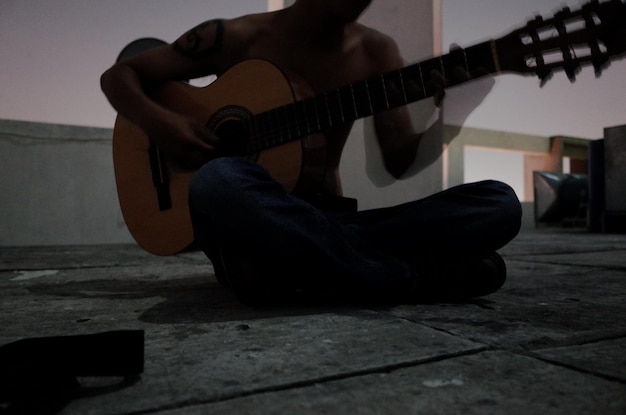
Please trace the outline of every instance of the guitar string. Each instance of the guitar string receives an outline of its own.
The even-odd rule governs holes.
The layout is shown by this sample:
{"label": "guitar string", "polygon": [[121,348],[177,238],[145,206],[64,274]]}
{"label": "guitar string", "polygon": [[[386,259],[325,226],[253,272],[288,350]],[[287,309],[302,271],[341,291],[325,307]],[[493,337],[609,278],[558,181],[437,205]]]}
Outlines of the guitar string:
{"label": "guitar string", "polygon": [[[316,99],[311,98],[314,108],[313,116],[307,111],[306,100],[302,100],[266,111],[256,116],[260,121],[254,129],[258,146],[253,146],[252,153],[292,140],[294,129],[296,138],[300,138],[322,129],[321,119]],[[354,111],[354,119],[358,119],[366,114],[359,113],[354,88],[355,83],[328,91],[322,94],[328,117],[328,129],[338,124],[345,124],[347,115],[345,105],[342,100],[341,93],[342,88],[348,92],[350,105]],[[397,89],[401,90],[403,104],[408,104],[409,100],[404,81],[405,76],[401,68],[396,71],[380,74],[382,89],[386,109],[390,108],[388,91],[384,81],[393,82],[392,75],[397,72],[400,85]],[[288,119],[284,122],[280,122],[280,115],[278,121],[267,120],[276,112],[285,112],[287,106],[293,107],[293,119]],[[371,91],[368,80],[363,81],[368,104],[369,115],[374,113]],[[420,80],[422,87],[420,92],[424,98],[428,96],[422,71],[421,65],[417,64],[419,70]],[[304,116],[298,116],[296,105],[302,105]],[[333,109],[330,104],[330,100],[336,100],[337,106]],[[301,123],[305,125],[307,133],[302,135]],[[318,129],[312,129],[310,125],[315,125]]]}
{"label": "guitar string", "polygon": [[[375,113],[369,78],[362,82],[368,107],[369,114],[360,113],[355,92],[356,83],[323,92],[320,96],[298,101],[258,114],[255,118],[259,120],[254,127],[256,138],[259,144],[255,149],[260,150],[306,136],[323,129],[321,114],[327,114],[328,128],[332,128],[337,124],[344,124],[349,119],[346,106],[351,108],[354,112],[354,120]],[[391,83],[401,94],[402,106],[419,99],[415,96],[410,97],[406,87],[405,78],[412,68],[417,69],[419,80],[421,98],[426,98],[430,96],[427,88],[422,65],[436,64],[441,67],[443,77],[447,75],[443,55],[432,59],[390,72],[377,75],[381,85],[381,92],[384,99],[385,110],[391,108],[387,83]],[[466,50],[461,48],[462,59],[461,63],[469,73],[470,69]],[[325,109],[325,113],[321,113],[317,99],[322,99]],[[349,95],[347,100],[342,98],[342,91]],[[496,53],[495,45],[491,42],[492,53]],[[499,61],[495,61],[497,70],[499,70]],[[336,100],[336,107],[329,105]],[[300,113],[297,108],[302,108]],[[288,107],[292,107],[290,113]]]}

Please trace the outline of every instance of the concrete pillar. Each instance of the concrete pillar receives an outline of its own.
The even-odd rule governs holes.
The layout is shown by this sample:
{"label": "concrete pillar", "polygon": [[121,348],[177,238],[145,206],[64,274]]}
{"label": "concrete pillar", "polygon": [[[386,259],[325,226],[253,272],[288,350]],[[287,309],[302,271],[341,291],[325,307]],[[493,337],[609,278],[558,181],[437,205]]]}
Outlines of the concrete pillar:
{"label": "concrete pillar", "polygon": [[626,232],[626,125],[605,128],[604,133],[605,184],[605,207],[606,211],[604,219],[604,230],[607,232],[618,232],[622,233]]}

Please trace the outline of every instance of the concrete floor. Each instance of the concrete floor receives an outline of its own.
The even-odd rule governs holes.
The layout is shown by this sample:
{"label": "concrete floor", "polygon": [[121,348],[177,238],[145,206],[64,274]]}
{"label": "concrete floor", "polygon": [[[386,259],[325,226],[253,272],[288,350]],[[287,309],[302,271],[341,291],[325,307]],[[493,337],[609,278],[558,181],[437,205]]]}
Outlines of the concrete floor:
{"label": "concrete floor", "polygon": [[626,414],[626,235],[592,235],[578,231],[552,230],[528,230],[501,251],[509,266],[509,279],[502,290],[486,298],[462,304],[451,303],[383,308],[362,308],[351,306],[294,306],[260,310],[241,306],[229,291],[219,286],[202,254],[194,253],[164,258],[151,256],[132,246],[0,248],[0,345],[26,337],[82,334],[124,329],[145,330],[145,369],[141,377],[133,380],[82,378],[79,396],[64,407],[60,414],[409,414]]}

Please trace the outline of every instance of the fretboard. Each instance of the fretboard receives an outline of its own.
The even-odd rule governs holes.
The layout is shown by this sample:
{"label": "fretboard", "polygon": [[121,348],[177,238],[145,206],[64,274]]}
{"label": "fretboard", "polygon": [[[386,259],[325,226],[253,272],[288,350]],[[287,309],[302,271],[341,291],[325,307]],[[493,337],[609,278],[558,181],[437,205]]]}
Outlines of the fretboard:
{"label": "fretboard", "polygon": [[[254,153],[342,125],[381,112],[432,97],[440,90],[441,86],[431,78],[432,71],[437,71],[446,78],[448,88],[499,70],[493,42],[489,41],[468,48],[455,50],[445,55],[420,62],[361,81],[328,91],[314,97],[296,101],[261,113],[253,117],[251,127],[254,139],[248,141],[248,153]],[[457,72],[461,67],[469,77],[459,77]]]}

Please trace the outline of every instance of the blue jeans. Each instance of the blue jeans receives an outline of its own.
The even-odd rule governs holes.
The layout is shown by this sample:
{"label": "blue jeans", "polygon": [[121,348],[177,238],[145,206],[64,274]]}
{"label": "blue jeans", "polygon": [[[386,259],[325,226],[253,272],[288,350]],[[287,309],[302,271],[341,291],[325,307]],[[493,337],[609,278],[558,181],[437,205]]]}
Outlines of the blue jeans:
{"label": "blue jeans", "polygon": [[419,200],[391,207],[355,212],[336,213],[324,211],[285,190],[264,168],[243,158],[226,157],[212,160],[199,169],[190,183],[189,204],[196,242],[215,264],[217,247],[235,251],[268,275],[282,275],[280,283],[299,288],[319,287],[394,294],[406,289],[420,262],[457,255],[485,256],[502,247],[517,235],[521,221],[521,206],[512,189],[506,184],[493,180],[458,186]]}

